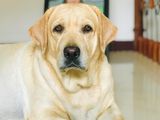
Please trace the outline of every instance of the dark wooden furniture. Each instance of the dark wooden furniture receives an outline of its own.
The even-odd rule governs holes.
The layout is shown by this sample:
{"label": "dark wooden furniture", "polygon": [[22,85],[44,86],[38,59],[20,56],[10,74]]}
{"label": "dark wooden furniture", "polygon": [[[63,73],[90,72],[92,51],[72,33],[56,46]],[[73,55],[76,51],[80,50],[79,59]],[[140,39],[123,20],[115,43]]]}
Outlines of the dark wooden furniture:
{"label": "dark wooden furniture", "polygon": [[[144,0],[135,0],[135,30],[134,28],[135,34],[135,50],[136,50],[149,58],[156,62],[160,63],[160,43],[152,39],[146,38],[143,36],[143,19],[142,21],[143,13],[142,13],[144,6]],[[154,0],[149,0],[149,5],[150,9],[153,9],[155,7]]]}

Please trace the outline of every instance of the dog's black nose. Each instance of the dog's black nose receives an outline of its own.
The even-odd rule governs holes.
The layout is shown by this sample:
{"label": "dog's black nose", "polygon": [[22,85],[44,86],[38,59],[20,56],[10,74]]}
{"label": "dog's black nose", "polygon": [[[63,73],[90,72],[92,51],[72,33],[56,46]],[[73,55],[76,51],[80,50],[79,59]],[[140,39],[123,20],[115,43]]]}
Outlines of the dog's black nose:
{"label": "dog's black nose", "polygon": [[66,59],[71,60],[76,60],[80,55],[80,51],[79,47],[75,46],[68,46],[64,48],[64,55]]}

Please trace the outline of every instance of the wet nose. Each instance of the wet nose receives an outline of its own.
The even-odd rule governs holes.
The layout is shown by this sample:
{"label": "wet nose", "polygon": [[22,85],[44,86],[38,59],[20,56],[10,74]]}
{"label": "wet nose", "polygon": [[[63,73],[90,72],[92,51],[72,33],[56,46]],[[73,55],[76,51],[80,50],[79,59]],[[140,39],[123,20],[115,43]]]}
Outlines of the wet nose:
{"label": "wet nose", "polygon": [[77,57],[78,59],[80,55],[80,51],[79,47],[75,46],[68,46],[64,48],[64,57],[69,60],[73,60],[72,61],[77,59]]}

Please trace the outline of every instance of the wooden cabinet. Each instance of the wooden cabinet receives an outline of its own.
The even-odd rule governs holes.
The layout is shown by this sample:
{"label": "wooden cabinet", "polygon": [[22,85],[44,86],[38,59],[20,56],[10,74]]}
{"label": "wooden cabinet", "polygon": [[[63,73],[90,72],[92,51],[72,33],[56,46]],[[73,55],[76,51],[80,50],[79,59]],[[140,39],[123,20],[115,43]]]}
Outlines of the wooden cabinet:
{"label": "wooden cabinet", "polygon": [[135,36],[135,46],[136,50],[146,56],[159,63],[160,63],[160,0],[135,0]]}

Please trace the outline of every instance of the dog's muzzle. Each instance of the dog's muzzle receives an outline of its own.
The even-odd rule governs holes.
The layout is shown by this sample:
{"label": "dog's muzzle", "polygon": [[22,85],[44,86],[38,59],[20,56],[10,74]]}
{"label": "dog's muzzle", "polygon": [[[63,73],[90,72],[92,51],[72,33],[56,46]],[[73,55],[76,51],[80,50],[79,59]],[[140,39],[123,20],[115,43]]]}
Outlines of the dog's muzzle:
{"label": "dog's muzzle", "polygon": [[83,69],[83,67],[81,67],[80,62],[80,56],[81,52],[79,47],[75,46],[68,46],[64,48],[63,52],[65,60],[64,63],[64,67],[60,68],[62,69],[73,68]]}

